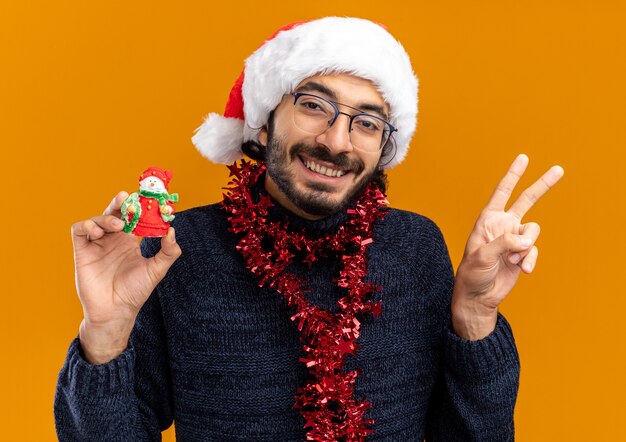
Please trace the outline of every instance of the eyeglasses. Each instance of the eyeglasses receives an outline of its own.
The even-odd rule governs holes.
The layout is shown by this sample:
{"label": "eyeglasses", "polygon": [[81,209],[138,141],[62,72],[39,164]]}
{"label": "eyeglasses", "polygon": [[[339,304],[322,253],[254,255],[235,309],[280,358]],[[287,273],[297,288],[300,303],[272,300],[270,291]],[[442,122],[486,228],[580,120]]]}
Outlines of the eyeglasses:
{"label": "eyeglasses", "polygon": [[[340,114],[347,116],[349,120],[349,135],[351,144],[355,147],[364,151],[375,152],[381,149],[387,142],[393,132],[398,131],[389,122],[375,115],[365,113],[356,108],[331,101],[313,94],[303,93],[290,94],[294,97],[294,124],[303,131],[315,135],[320,135],[333,125]],[[358,111],[352,115],[338,110],[337,104]]]}

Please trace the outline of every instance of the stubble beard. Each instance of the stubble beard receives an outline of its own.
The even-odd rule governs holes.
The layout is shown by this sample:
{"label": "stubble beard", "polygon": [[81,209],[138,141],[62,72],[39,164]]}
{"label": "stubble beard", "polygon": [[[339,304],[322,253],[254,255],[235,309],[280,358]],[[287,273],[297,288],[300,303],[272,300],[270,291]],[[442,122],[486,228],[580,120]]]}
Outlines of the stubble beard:
{"label": "stubble beard", "polygon": [[[294,144],[288,151],[282,140],[270,133],[268,137],[268,142],[265,154],[267,172],[279,189],[294,205],[307,214],[320,217],[326,217],[345,210],[350,204],[364,189],[376,173],[376,169],[366,172],[364,170],[364,165],[359,159],[349,159],[345,152],[333,157],[326,148],[319,146],[313,146],[303,143]],[[293,182],[295,178],[289,169],[289,165],[299,160],[299,154],[303,154],[308,158],[329,162],[344,170],[348,168],[353,175],[359,177],[343,200],[337,201],[331,196],[332,188],[322,183],[307,183],[306,187],[311,190],[302,191],[296,188]]]}

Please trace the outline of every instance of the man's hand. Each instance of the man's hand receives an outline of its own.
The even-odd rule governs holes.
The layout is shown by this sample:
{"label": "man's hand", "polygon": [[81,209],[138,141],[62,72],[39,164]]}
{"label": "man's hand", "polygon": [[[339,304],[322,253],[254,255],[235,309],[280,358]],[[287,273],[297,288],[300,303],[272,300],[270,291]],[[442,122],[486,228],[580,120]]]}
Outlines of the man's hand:
{"label": "man's hand", "polygon": [[181,250],[176,242],[174,229],[170,227],[167,235],[161,239],[161,249],[154,257],[146,259],[141,254],[137,237],[122,232],[124,224],[120,218],[121,214],[120,209],[122,203],[129,195],[125,192],[120,192],[111,202],[102,216],[97,216],[85,221],[75,223],[72,227],[77,292],[83,307],[84,318],[80,326],[79,339],[86,358],[91,364],[102,364],[118,356],[127,346],[136,316],[158,283],[165,275],[168,269],[181,254]]}
{"label": "man's hand", "polygon": [[523,174],[528,163],[528,157],[522,153],[514,161],[508,171],[495,190],[487,205],[481,213],[469,237],[462,260],[458,267],[452,300],[452,325],[456,334],[463,338],[470,340],[482,339],[494,330],[497,319],[497,308],[514,286],[521,271],[528,274],[532,272],[537,260],[538,250],[535,244],[540,232],[539,224],[531,222],[522,223],[522,219],[528,210],[563,176],[564,172],[560,166],[554,166],[522,193],[506,212],[505,207],[518,181]]}

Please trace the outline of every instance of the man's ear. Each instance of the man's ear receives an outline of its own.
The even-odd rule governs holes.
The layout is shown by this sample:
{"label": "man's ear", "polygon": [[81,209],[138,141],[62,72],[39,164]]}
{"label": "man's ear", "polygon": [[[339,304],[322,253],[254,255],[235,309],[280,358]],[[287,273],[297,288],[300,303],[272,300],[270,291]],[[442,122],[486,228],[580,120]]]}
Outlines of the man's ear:
{"label": "man's ear", "polygon": [[265,125],[260,129],[258,137],[259,143],[260,144],[264,146],[267,146],[267,125]]}

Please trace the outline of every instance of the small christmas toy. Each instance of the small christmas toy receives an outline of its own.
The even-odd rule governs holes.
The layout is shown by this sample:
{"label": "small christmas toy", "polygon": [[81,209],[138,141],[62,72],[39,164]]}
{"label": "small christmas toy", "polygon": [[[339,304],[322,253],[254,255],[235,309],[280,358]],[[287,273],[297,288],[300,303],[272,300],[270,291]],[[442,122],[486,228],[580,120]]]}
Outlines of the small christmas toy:
{"label": "small christmas toy", "polygon": [[121,205],[122,219],[125,223],[124,232],[143,237],[161,237],[166,235],[171,221],[175,218],[173,204],[178,201],[178,194],[168,194],[167,189],[173,173],[169,170],[163,170],[157,167],[150,167],[143,172],[139,178],[139,192],[132,193]]}

